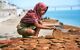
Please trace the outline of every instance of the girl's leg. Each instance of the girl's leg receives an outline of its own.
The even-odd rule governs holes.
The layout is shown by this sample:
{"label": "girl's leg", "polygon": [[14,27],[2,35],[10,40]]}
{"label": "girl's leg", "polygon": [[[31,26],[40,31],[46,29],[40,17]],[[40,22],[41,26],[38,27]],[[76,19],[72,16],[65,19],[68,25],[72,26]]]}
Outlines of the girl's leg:
{"label": "girl's leg", "polygon": [[23,38],[28,38],[29,36],[33,36],[35,33],[35,31],[31,29],[25,28],[22,29],[17,32],[21,35],[22,35]]}
{"label": "girl's leg", "polygon": [[22,35],[22,38],[30,38],[30,37],[26,35]]}
{"label": "girl's leg", "polygon": [[35,30],[35,36],[38,36],[40,30],[41,29],[37,28]]}

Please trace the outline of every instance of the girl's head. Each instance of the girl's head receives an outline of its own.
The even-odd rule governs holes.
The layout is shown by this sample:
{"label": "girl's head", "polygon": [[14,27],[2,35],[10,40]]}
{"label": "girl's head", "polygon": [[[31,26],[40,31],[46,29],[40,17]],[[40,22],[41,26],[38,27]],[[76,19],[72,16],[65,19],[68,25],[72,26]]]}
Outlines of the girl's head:
{"label": "girl's head", "polygon": [[45,5],[45,4],[41,2],[35,5],[37,6],[34,7],[34,11],[35,10],[37,14],[41,15],[45,14],[48,8],[49,7]]}

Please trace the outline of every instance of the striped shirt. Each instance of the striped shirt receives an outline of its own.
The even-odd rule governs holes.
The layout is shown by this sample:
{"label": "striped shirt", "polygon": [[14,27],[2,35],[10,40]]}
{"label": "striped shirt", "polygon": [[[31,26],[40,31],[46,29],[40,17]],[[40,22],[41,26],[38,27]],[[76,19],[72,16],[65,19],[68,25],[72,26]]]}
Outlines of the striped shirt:
{"label": "striped shirt", "polygon": [[20,22],[23,23],[33,23],[39,20],[38,16],[35,12],[34,10],[29,10],[26,14],[21,20]]}

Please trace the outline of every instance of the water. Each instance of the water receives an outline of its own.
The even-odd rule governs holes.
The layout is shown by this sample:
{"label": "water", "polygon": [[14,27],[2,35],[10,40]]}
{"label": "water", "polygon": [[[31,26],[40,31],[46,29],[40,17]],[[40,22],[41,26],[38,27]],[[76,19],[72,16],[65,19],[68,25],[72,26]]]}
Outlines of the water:
{"label": "water", "polygon": [[45,15],[45,16],[59,20],[59,21],[64,23],[65,24],[69,25],[78,26],[80,27],[80,10],[59,10],[55,11],[47,11]]}

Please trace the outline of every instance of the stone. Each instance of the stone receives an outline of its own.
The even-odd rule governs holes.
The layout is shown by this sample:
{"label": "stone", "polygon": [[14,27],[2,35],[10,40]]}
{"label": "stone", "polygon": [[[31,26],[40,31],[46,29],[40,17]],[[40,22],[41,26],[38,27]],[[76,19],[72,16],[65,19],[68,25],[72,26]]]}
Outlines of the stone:
{"label": "stone", "polygon": [[55,39],[63,39],[64,34],[63,36],[63,32],[60,31],[62,30],[57,29],[53,31],[53,35]]}
{"label": "stone", "polygon": [[52,41],[50,41],[47,39],[38,39],[38,43],[42,43],[47,44],[51,42]]}
{"label": "stone", "polygon": [[64,41],[63,40],[55,39],[49,39],[54,43],[64,43]]}
{"label": "stone", "polygon": [[76,47],[75,43],[71,42],[72,43],[69,42],[67,43],[65,43],[65,50],[77,50],[77,45]]}
{"label": "stone", "polygon": [[25,43],[37,43],[37,40],[35,39],[29,38],[23,41]]}
{"label": "stone", "polygon": [[40,47],[45,50],[48,50],[50,46],[50,44],[37,44],[36,48],[39,47]]}
{"label": "stone", "polygon": [[45,39],[53,39],[55,37],[51,35],[47,35],[46,34]]}

